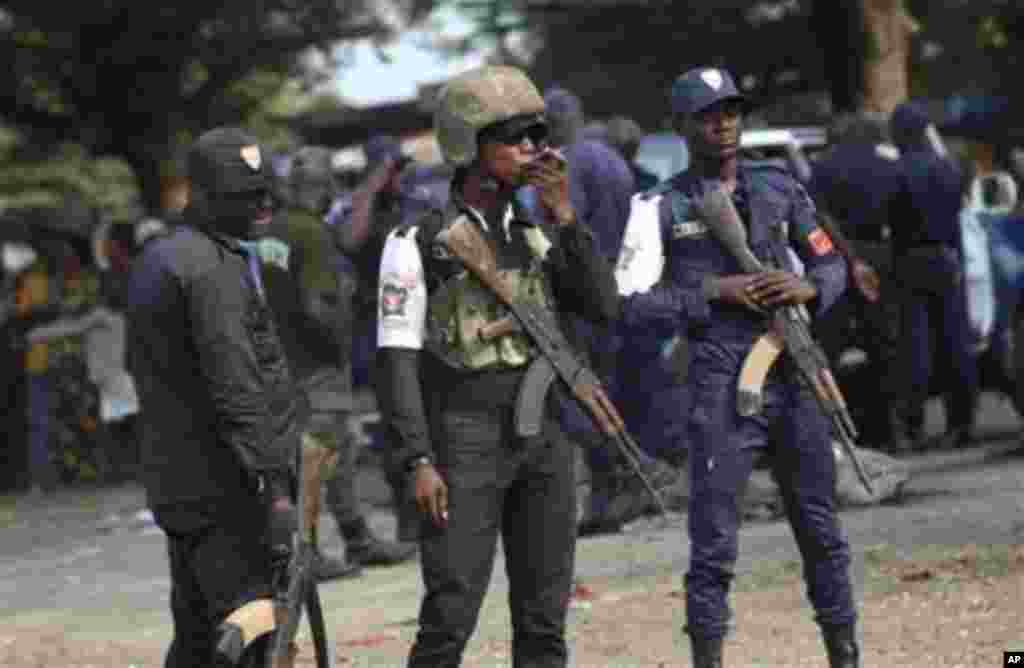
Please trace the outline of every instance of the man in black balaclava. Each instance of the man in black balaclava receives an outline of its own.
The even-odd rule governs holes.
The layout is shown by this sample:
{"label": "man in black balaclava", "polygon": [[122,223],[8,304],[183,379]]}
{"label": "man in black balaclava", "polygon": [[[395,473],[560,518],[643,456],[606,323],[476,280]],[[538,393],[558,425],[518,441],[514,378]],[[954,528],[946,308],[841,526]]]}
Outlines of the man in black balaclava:
{"label": "man in black balaclava", "polygon": [[[240,610],[264,609],[269,605],[274,568],[287,559],[296,520],[291,498],[292,468],[298,444],[300,404],[264,293],[256,255],[247,250],[245,242],[263,235],[273,217],[272,176],[267,156],[254,138],[237,128],[218,128],[201,135],[187,154],[193,194],[182,225],[166,236],[147,244],[133,264],[128,290],[128,358],[138,386],[141,411],[141,478],[147,492],[147,504],[167,536],[172,585],[171,597],[174,637],[164,666],[173,668],[215,664],[215,648],[224,635],[239,632],[230,625]],[[246,668],[264,666],[269,633],[252,638],[233,662]]]}
{"label": "man in black balaclava", "polygon": [[192,189],[189,210],[186,215],[191,221],[216,233],[239,240],[249,240],[265,235],[273,214],[273,176],[269,160],[255,140],[238,128],[218,128],[201,136],[189,151],[187,160]]}

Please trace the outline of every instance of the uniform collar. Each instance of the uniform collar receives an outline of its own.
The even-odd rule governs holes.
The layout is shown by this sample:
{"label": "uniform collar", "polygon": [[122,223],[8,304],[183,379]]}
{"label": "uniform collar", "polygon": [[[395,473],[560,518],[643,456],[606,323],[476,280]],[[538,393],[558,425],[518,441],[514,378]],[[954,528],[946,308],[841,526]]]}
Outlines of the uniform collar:
{"label": "uniform collar", "polygon": [[[474,207],[467,204],[463,203],[463,211],[475,219],[486,231],[490,232],[489,226],[483,213]],[[510,230],[511,224],[515,217],[511,202],[506,208],[503,216],[502,225],[506,241],[511,240]]]}
{"label": "uniform collar", "polygon": [[184,214],[185,222],[195,229],[200,233],[205,235],[218,244],[237,254],[244,254],[245,250],[242,245],[242,240],[236,238],[222,233],[216,230],[206,219],[202,218],[194,208],[190,206],[185,210]]}
{"label": "uniform collar", "polygon": [[[449,208],[455,215],[462,214],[468,215],[486,231],[491,234],[490,227],[483,213],[466,202],[458,190],[457,183],[453,183],[449,199]],[[518,210],[514,198],[507,206],[503,215],[502,226],[505,240],[509,241],[511,237],[510,229],[513,221],[524,219]]]}

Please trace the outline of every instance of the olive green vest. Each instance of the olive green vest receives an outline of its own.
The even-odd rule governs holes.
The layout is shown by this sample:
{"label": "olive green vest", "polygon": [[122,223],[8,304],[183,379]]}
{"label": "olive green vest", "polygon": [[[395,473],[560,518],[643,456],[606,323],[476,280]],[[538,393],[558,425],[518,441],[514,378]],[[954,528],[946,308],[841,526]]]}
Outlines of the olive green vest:
{"label": "olive green vest", "polygon": [[[452,367],[468,370],[496,369],[524,367],[538,354],[528,335],[522,332],[509,332],[485,341],[479,333],[488,325],[511,316],[509,309],[474,276],[464,269],[452,272],[429,296],[427,320],[427,348]],[[550,244],[541,228],[514,223],[510,228],[511,239],[507,242],[494,244],[502,274],[513,286],[517,299],[524,303],[536,304],[549,311],[555,311],[555,303],[542,260]]]}

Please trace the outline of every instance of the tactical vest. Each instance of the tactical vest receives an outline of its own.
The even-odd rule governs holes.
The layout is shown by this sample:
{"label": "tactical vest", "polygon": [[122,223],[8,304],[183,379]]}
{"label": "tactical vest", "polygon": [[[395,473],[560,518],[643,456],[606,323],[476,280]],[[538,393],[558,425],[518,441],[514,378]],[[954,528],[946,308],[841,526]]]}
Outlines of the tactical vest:
{"label": "tactical vest", "polygon": [[[476,370],[524,367],[539,354],[527,335],[516,330],[485,340],[480,331],[505,318],[514,318],[508,308],[499,302],[498,298],[454,258],[438,258],[434,252],[434,262],[442,265],[440,280],[428,299],[426,347],[451,367],[464,370]],[[543,260],[550,243],[541,228],[512,221],[509,226],[509,236],[501,242],[492,242],[501,274],[512,284],[518,300],[524,303],[533,303],[552,313],[556,308],[548,276],[543,267]]]}

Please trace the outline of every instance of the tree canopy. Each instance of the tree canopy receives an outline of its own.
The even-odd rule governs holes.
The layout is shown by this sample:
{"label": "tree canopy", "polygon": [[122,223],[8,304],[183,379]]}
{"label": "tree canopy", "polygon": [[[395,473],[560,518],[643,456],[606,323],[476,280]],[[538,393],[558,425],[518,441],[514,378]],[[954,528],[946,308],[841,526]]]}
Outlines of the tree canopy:
{"label": "tree canopy", "polygon": [[[657,126],[664,117],[667,90],[676,76],[689,67],[708,65],[728,67],[758,102],[770,103],[781,98],[824,92],[833,104],[818,111],[855,108],[861,93],[864,59],[883,46],[856,23],[865,0],[582,0],[454,0],[476,19],[482,32],[506,38],[511,31],[525,31],[540,43],[529,68],[541,86],[560,84],[573,89],[585,100],[587,113],[598,116],[624,112],[648,126]],[[1021,41],[1024,37],[1024,7],[1014,0],[873,0],[877,7],[904,6],[919,29],[912,36],[910,55],[910,94],[941,97],[966,91],[999,91],[1021,60]]]}
{"label": "tree canopy", "polygon": [[289,79],[310,79],[309,55],[314,49],[329,55],[338,42],[362,38],[385,39],[432,8],[433,0],[301,0],[232,0],[210,3],[143,3],[126,0],[72,3],[49,0],[17,0],[0,3],[0,56],[7,65],[0,73],[0,119],[26,136],[23,150],[49,154],[62,145],[76,144],[92,155],[120,157],[136,171],[148,209],[159,207],[161,182],[176,148],[207,128],[245,120]]}

